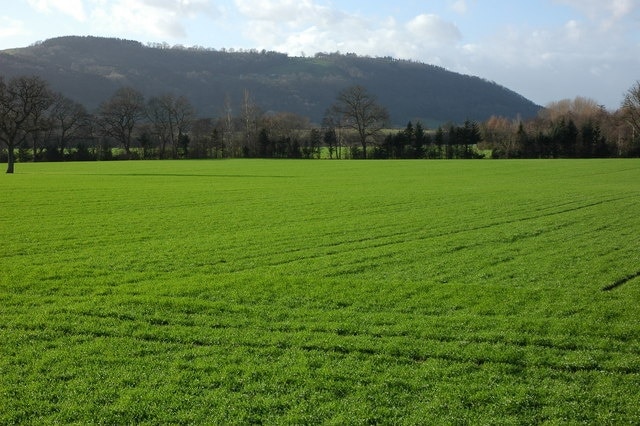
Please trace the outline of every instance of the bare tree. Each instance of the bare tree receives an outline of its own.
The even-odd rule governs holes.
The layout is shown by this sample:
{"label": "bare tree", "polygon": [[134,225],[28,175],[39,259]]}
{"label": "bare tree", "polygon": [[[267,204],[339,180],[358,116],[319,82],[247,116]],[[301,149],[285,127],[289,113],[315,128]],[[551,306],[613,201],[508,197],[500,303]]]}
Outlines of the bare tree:
{"label": "bare tree", "polygon": [[171,138],[172,130],[170,126],[171,121],[170,116],[170,111],[173,101],[172,97],[166,95],[151,98],[147,104],[146,111],[147,116],[153,127],[153,133],[160,143],[160,158],[166,158],[166,151],[167,145],[171,143]]}
{"label": "bare tree", "polygon": [[518,130],[521,123],[519,120],[513,120],[508,118],[496,116],[491,116],[482,126],[482,139],[486,142],[487,146],[494,149],[494,154],[504,158],[509,158],[518,154],[518,150],[522,148],[519,143],[518,136]]}
{"label": "bare tree", "polygon": [[161,141],[161,156],[165,158],[166,146],[170,142],[172,149],[172,158],[178,158],[178,149],[180,140],[186,135],[195,117],[195,110],[185,96],[176,97],[170,94],[165,94],[150,99],[147,108],[147,115],[154,127],[154,131]]}
{"label": "bare tree", "polygon": [[8,162],[7,173],[13,173],[15,158],[14,151],[17,146],[24,142],[29,134],[40,130],[47,124],[41,119],[44,111],[48,109],[52,102],[52,94],[46,82],[38,77],[17,77],[6,83],[0,77],[0,140],[6,145],[8,152]]}
{"label": "bare tree", "polygon": [[640,137],[640,81],[637,81],[627,92],[623,100],[621,108],[625,119],[632,129],[632,143],[635,143],[636,138]]}
{"label": "bare tree", "polygon": [[356,85],[345,89],[339,93],[337,100],[332,109],[341,117],[342,122],[342,126],[355,130],[363,151],[363,157],[366,158],[367,154],[367,146],[370,140],[378,134],[383,128],[389,117],[387,110],[378,104],[376,99],[373,95],[369,94],[363,86]]}
{"label": "bare tree", "polygon": [[333,152],[335,152],[336,158],[341,160],[342,156],[343,135],[341,131],[340,124],[341,119],[333,108],[329,108],[325,113],[322,124],[324,131],[324,144],[328,147],[330,158],[333,158]]}
{"label": "bare tree", "polygon": [[543,109],[539,112],[539,116],[548,123],[555,123],[561,120],[573,120],[579,128],[585,123],[596,120],[601,119],[604,110],[602,106],[592,99],[579,96],[573,99],[564,99],[550,103]]}
{"label": "bare tree", "polygon": [[244,145],[243,149],[248,156],[255,156],[257,153],[257,146],[258,122],[262,114],[259,108],[251,96],[249,90],[245,89],[244,93],[242,109],[242,119],[244,134]]}
{"label": "bare tree", "polygon": [[[51,106],[49,109],[39,109],[34,111],[30,119],[29,119],[31,131],[26,135],[25,142],[28,141],[32,152],[32,159],[35,163],[46,148],[46,143],[52,139],[54,128],[54,124],[49,114],[46,113],[51,110]],[[53,100],[58,94],[51,93],[53,103],[56,104]]]}
{"label": "bare tree", "polygon": [[54,101],[49,117],[51,121],[55,140],[56,148],[60,156],[64,155],[64,151],[67,146],[69,141],[80,136],[83,131],[88,131],[88,124],[89,116],[84,106],[60,94],[55,94]]}
{"label": "bare tree", "polygon": [[239,151],[234,136],[234,125],[232,104],[230,96],[226,93],[223,108],[223,117],[220,119],[222,131],[222,144],[227,147],[227,151],[228,155],[235,157],[239,156]]}
{"label": "bare tree", "polygon": [[196,158],[221,158],[224,154],[224,145],[221,136],[222,132],[216,127],[212,118],[201,118],[194,121],[191,128],[192,144],[190,152],[191,157]]}
{"label": "bare tree", "polygon": [[[177,143],[184,143],[184,141],[188,141],[188,133],[196,116],[195,110],[187,98],[182,95],[175,100],[172,112],[174,123],[174,128],[176,132],[174,151],[175,155],[177,152]],[[184,155],[187,156],[186,145]]]}
{"label": "bare tree", "polygon": [[124,87],[116,91],[112,98],[102,104],[99,109],[99,125],[103,135],[113,138],[123,146],[127,157],[131,157],[131,144],[133,140],[133,133],[135,128],[138,123],[144,116],[145,107],[144,102],[144,96],[138,91],[129,87]]}
{"label": "bare tree", "polygon": [[[261,134],[258,139],[259,141],[259,156],[276,157],[297,157],[301,156],[300,146],[303,139],[307,134],[311,126],[308,118],[294,113],[285,112],[281,113],[276,113],[263,116],[260,121]],[[271,146],[264,146],[266,141],[269,141]],[[267,137],[265,141],[264,136]]]}
{"label": "bare tree", "polygon": [[300,138],[311,126],[308,118],[295,113],[285,112],[266,115],[261,119],[260,125],[269,131],[270,136],[277,138],[292,138],[290,139]]}

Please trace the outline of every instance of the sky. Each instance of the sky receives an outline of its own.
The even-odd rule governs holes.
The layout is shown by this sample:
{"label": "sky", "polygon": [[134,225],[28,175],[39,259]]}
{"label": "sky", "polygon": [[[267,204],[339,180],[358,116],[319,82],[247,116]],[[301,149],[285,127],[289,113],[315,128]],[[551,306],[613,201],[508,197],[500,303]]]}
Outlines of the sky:
{"label": "sky", "polygon": [[0,50],[27,46],[36,42],[63,35],[88,35],[123,38],[142,42],[213,48],[273,50],[296,56],[311,56],[318,52],[337,52],[408,59],[441,66],[449,70],[490,80],[517,92],[540,105],[579,96],[591,99],[611,110],[617,109],[624,95],[640,78],[640,0],[341,0],[10,0],[0,7]]}

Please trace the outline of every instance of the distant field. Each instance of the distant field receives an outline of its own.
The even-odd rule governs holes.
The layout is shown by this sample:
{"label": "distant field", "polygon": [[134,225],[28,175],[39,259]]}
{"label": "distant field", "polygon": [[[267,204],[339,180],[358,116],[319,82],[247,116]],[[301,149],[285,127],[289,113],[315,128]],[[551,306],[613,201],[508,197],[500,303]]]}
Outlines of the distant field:
{"label": "distant field", "polygon": [[607,424],[640,423],[640,160],[513,161],[302,161],[234,160],[16,164],[16,175],[0,177],[0,424],[23,423],[173,423],[488,424],[575,423]]}

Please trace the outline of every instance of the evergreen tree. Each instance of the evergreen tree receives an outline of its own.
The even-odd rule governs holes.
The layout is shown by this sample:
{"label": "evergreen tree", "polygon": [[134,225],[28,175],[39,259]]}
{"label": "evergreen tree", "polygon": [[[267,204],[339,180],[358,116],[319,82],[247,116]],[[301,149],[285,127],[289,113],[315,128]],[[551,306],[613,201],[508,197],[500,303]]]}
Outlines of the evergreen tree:
{"label": "evergreen tree", "polygon": [[273,156],[273,147],[266,129],[262,128],[259,133],[258,138],[259,156],[264,158],[268,158]]}
{"label": "evergreen tree", "polygon": [[425,146],[427,143],[427,139],[428,135],[426,134],[424,129],[421,123],[417,121],[415,128],[413,139],[413,144],[414,158],[424,158],[425,154]]}

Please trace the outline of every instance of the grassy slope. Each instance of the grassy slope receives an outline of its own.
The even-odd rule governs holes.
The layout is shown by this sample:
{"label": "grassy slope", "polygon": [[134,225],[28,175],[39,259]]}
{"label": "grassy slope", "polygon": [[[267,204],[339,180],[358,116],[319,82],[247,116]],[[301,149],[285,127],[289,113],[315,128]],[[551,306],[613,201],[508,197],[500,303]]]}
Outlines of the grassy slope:
{"label": "grassy slope", "polygon": [[640,164],[637,160],[465,162],[255,161],[239,161],[18,164],[16,175],[0,178],[0,423],[25,422],[307,422],[355,423],[380,422],[530,423],[539,421],[613,423],[640,421],[636,397],[640,379],[639,278],[634,278],[608,292],[602,289],[640,271]]}

